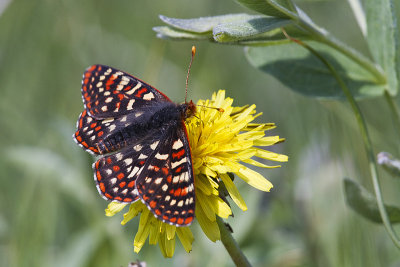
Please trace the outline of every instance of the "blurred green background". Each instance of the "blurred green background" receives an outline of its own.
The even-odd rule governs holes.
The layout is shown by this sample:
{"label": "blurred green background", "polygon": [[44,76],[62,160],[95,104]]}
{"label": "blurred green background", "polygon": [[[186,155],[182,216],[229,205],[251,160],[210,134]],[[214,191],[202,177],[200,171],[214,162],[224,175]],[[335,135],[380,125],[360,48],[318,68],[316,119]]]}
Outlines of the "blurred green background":
{"label": "blurred green background", "polygon": [[[271,193],[260,192],[236,179],[240,190],[249,208],[245,213],[234,207],[235,217],[229,219],[235,237],[253,266],[400,266],[398,252],[381,226],[366,221],[347,208],[343,197],[342,178],[346,176],[357,180],[371,190],[367,161],[353,114],[346,103],[335,101],[320,101],[295,94],[272,78],[252,68],[244,57],[243,48],[206,43],[174,42],[156,39],[152,27],[162,24],[157,15],[187,18],[249,11],[230,0],[218,1],[209,0],[195,1],[73,0],[0,0],[0,242],[0,266],[128,266],[129,262],[139,259],[152,266],[233,266],[231,260],[220,242],[214,243],[206,239],[197,222],[191,228],[195,235],[193,251],[188,255],[178,241],[173,259],[164,259],[158,247],[146,245],[138,255],[133,252],[133,241],[139,220],[134,219],[125,226],[120,225],[122,213],[112,218],[105,217],[104,210],[107,204],[98,194],[92,178],[92,157],[78,147],[71,138],[77,118],[83,108],[80,91],[82,73],[88,66],[98,63],[113,66],[145,80],[178,102],[183,102],[186,73],[192,44],[197,45],[197,54],[192,69],[189,88],[189,99],[209,98],[217,89],[225,89],[236,105],[257,104],[257,110],[264,112],[259,122],[275,122],[279,127],[270,133],[287,138],[286,142],[272,149],[290,156],[290,160],[279,169],[259,170],[275,184]],[[358,28],[345,1],[306,2],[300,4],[314,19],[348,43],[367,53]],[[364,100],[361,105],[369,124],[376,151],[386,150],[399,157],[399,140],[392,123],[389,111],[383,99]],[[381,171],[386,203],[399,203],[399,183]]]}

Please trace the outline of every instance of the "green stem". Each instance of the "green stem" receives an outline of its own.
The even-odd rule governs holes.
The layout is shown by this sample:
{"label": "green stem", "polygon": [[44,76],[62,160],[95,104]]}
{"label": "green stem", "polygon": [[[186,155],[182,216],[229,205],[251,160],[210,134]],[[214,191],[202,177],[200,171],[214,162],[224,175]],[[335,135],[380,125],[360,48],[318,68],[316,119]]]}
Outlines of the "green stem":
{"label": "green stem", "polygon": [[234,262],[236,266],[251,266],[249,262],[243,253],[234,239],[230,231],[221,218],[217,216],[216,218],[220,232],[221,236],[221,240],[227,251],[231,257]]}
{"label": "green stem", "polygon": [[371,171],[372,180],[376,197],[380,214],[385,227],[390,237],[395,245],[400,249],[400,241],[396,233],[393,228],[386,210],[384,204],[379,181],[376,162],[375,155],[373,151],[372,144],[367,128],[366,123],[364,119],[360,109],[351,93],[349,89],[331,64],[316,51],[311,47],[304,43],[298,40],[293,40],[297,43],[301,45],[307,49],[324,63],[329,70],[337,81],[344,93],[352,108],[359,126],[362,137],[366,150],[369,162],[370,171]]}
{"label": "green stem", "polygon": [[380,66],[374,63],[366,57],[351,47],[342,42],[329,33],[329,32],[313,23],[303,11],[298,7],[294,8],[295,4],[291,1],[289,1],[290,5],[293,6],[292,10],[298,9],[296,13],[288,10],[278,4],[269,2],[274,8],[287,15],[288,17],[297,22],[297,24],[307,32],[311,34],[315,41],[318,41],[327,45],[347,56],[363,68],[372,74],[375,78],[375,82],[378,84],[386,84],[386,77],[383,71]]}
{"label": "green stem", "polygon": [[397,130],[400,134],[400,115],[399,110],[392,97],[387,90],[385,90],[384,94],[387,102],[394,118]]}

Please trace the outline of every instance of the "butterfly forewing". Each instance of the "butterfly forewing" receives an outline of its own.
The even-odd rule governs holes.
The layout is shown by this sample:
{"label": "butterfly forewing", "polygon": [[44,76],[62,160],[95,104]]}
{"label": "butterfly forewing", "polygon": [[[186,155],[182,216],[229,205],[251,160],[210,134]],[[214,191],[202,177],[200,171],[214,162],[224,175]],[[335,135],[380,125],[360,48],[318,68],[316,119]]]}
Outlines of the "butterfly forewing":
{"label": "butterfly forewing", "polygon": [[170,99],[153,87],[126,73],[107,66],[99,65],[93,65],[84,72],[82,83],[82,97],[86,108],[90,115],[98,119],[103,119],[119,117],[130,112],[135,109],[150,105],[154,102],[170,101]]}
{"label": "butterfly forewing", "polygon": [[194,217],[195,197],[193,172],[189,146],[184,128],[185,126],[181,124],[175,127],[171,127],[166,139],[153,143],[154,152],[151,159],[147,161],[142,172],[139,176],[136,183],[138,192],[141,198],[157,218],[171,224],[181,226],[190,224]]}

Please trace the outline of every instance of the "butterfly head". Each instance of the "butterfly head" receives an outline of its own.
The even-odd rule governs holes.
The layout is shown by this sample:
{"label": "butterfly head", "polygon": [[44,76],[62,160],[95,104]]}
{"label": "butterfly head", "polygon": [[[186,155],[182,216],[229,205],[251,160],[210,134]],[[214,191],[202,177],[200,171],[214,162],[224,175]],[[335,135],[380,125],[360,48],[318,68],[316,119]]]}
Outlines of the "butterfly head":
{"label": "butterfly head", "polygon": [[188,102],[180,105],[180,109],[181,113],[183,119],[186,119],[191,117],[195,115],[196,111],[196,106],[191,100]]}

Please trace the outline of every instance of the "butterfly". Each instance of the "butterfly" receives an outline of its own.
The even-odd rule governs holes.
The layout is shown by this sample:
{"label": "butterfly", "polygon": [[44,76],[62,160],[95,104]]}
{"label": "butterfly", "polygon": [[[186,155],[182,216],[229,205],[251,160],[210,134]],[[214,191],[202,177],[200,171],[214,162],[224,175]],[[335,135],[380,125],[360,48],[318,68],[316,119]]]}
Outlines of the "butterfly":
{"label": "butterfly", "polygon": [[124,203],[132,203],[139,200],[143,202],[156,217],[166,223],[177,226],[187,226],[191,224],[194,218],[195,210],[195,198],[194,179],[191,154],[186,127],[184,121],[195,114],[196,106],[192,101],[181,104],[175,104],[166,95],[142,81],[122,71],[103,65],[93,65],[84,72],[82,83],[82,97],[84,105],[84,109],[77,122],[77,131],[72,135],[77,144],[87,151],[101,157],[93,164],[94,178],[98,191],[104,199]]}

